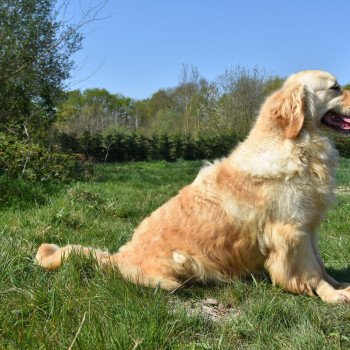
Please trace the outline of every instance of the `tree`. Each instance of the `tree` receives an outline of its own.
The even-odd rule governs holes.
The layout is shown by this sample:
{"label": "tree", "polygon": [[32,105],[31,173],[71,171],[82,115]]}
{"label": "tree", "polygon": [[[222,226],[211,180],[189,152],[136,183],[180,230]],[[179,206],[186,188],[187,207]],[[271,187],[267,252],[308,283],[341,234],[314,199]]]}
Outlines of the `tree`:
{"label": "tree", "polygon": [[264,85],[263,92],[264,96],[268,96],[271,94],[275,91],[281,88],[285,80],[285,79],[278,76],[274,76],[276,77],[272,77],[267,80]]}
{"label": "tree", "polygon": [[94,19],[104,5],[89,8],[79,23],[72,24],[61,16],[69,2],[68,0],[62,0],[58,2],[54,0],[8,0],[0,2],[0,125],[0,129],[6,132],[10,131],[18,136],[39,133],[47,128],[54,121],[56,113],[56,106],[62,97],[62,93],[74,65],[72,54],[81,48],[83,36],[78,30],[84,25]]}
{"label": "tree", "polygon": [[134,107],[134,100],[128,97],[125,97],[119,94],[112,94],[105,89],[93,88],[95,89],[85,89],[82,93],[78,90],[74,90],[67,93],[67,97],[63,103],[59,105],[58,112],[58,120],[56,125],[59,131],[67,133],[80,135],[86,132],[93,134],[99,133],[112,128],[128,128],[134,130],[139,128],[138,116],[133,113]]}
{"label": "tree", "polygon": [[201,78],[197,67],[193,66],[189,66],[184,64],[180,76],[179,83],[178,87],[174,90],[173,95],[176,102],[176,107],[182,121],[182,131],[186,134],[190,134],[196,124],[198,103],[197,102],[198,92],[200,88]]}
{"label": "tree", "polygon": [[160,150],[162,158],[163,159],[169,162],[175,161],[176,159],[172,151],[173,147],[173,143],[172,140],[170,140],[168,135],[165,134],[161,136],[160,141]]}
{"label": "tree", "polygon": [[264,98],[264,85],[266,80],[262,71],[257,68],[250,70],[239,66],[234,69],[226,69],[225,73],[217,79],[220,99],[218,103],[216,123],[218,130],[224,131],[225,130],[233,133],[240,137],[246,135],[250,129],[259,108]]}

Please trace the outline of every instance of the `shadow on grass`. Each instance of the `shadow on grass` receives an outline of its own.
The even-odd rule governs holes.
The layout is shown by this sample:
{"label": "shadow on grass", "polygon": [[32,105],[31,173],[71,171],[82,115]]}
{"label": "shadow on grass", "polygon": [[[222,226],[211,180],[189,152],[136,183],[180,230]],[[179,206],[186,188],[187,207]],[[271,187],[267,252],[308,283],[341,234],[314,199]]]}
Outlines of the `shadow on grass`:
{"label": "shadow on grass", "polygon": [[333,269],[331,268],[327,269],[327,272],[336,280],[340,282],[349,282],[350,284],[350,266],[347,267],[342,269]]}

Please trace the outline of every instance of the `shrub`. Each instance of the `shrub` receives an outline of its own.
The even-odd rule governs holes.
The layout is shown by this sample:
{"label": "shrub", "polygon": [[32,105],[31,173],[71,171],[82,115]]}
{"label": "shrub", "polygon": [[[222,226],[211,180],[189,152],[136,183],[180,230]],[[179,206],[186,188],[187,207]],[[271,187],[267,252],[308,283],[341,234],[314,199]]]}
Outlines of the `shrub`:
{"label": "shrub", "polygon": [[62,134],[55,137],[63,150],[73,153],[84,153],[86,157],[97,162],[113,162],[159,160],[163,159],[170,162],[174,161],[179,158],[183,158],[187,160],[206,159],[218,158],[227,155],[230,150],[235,146],[238,141],[237,137],[232,134],[216,136],[201,136],[195,139],[192,135],[181,135],[169,136],[165,134],[161,135],[154,134],[150,137],[119,131],[114,131],[104,134],[93,134],[85,133],[80,139],[73,135],[68,135]]}
{"label": "shrub", "polygon": [[190,135],[187,135],[185,139],[184,138],[183,157],[186,160],[195,160],[196,158],[196,144]]}
{"label": "shrub", "polygon": [[137,160],[141,161],[145,161],[148,160],[149,155],[149,151],[148,146],[147,139],[145,136],[141,135],[138,140],[138,149]]}
{"label": "shrub", "polygon": [[174,138],[174,157],[177,158],[181,158],[183,155],[183,151],[184,143],[182,135],[177,134]]}
{"label": "shrub", "polygon": [[18,139],[0,132],[0,175],[13,178],[21,178],[34,181],[47,181],[51,180],[64,181],[74,178],[78,178],[86,175],[91,170],[85,166],[78,162],[75,156],[51,151],[47,149],[41,144],[18,140]]}
{"label": "shrub", "polygon": [[159,138],[155,133],[148,141],[150,153],[150,159],[154,160],[158,160],[162,159],[162,155],[161,155]]}
{"label": "shrub", "polygon": [[162,135],[160,138],[160,151],[162,158],[163,159],[169,162],[175,161],[176,159],[174,156],[173,146],[173,142],[169,137],[168,135]]}

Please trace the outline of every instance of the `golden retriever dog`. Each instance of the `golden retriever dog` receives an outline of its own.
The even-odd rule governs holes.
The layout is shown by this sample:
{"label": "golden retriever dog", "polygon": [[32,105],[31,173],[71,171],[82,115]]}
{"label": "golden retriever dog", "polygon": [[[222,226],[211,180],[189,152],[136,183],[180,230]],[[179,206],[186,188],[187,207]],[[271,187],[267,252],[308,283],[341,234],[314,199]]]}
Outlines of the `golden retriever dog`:
{"label": "golden retriever dog", "polygon": [[350,302],[350,288],[328,276],[317,246],[317,232],[327,210],[334,198],[335,176],[338,154],[324,132],[330,129],[349,134],[350,126],[350,92],[341,89],[335,77],[324,71],[311,70],[294,74],[287,79],[282,88],[268,97],[262,106],[253,128],[245,141],[238,145],[227,158],[215,162],[204,167],[193,182],[141,222],[130,240],[114,254],[76,245],[68,245],[62,248],[52,244],[41,244],[35,258],[39,264],[49,270],[58,268],[72,251],[94,256],[101,266],[116,266],[124,277],[138,284],[149,286],[159,286],[167,290],[175,290],[185,285],[187,281],[204,283],[229,281],[234,278],[267,271],[273,283],[291,292],[319,296],[324,302]]}

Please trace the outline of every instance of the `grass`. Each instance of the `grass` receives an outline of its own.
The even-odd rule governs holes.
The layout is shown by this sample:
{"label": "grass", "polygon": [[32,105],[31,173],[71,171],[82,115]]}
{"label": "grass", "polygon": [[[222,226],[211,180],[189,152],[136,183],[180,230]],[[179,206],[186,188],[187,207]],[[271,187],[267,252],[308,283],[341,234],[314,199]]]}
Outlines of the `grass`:
{"label": "grass", "polygon": [[[102,273],[90,259],[75,256],[57,272],[45,272],[33,263],[33,256],[41,242],[51,242],[59,244],[78,243],[115,251],[129,238],[137,224],[147,215],[177,192],[179,188],[192,181],[202,163],[179,161],[175,163],[157,162],[99,166],[97,178],[92,182],[48,186],[27,184],[20,181],[0,181],[1,200],[0,209],[0,349],[238,349],[350,349],[350,309],[348,305],[326,305],[316,298],[292,295],[272,285],[268,280],[236,281],[227,286],[206,288],[195,287],[172,294],[136,286],[122,279],[117,272]],[[350,192],[342,191],[322,227],[320,247],[328,269],[336,277],[350,281],[350,247],[349,226]],[[350,185],[350,160],[342,160],[337,182],[344,188]],[[215,299],[213,305],[205,305],[207,298]]]}

